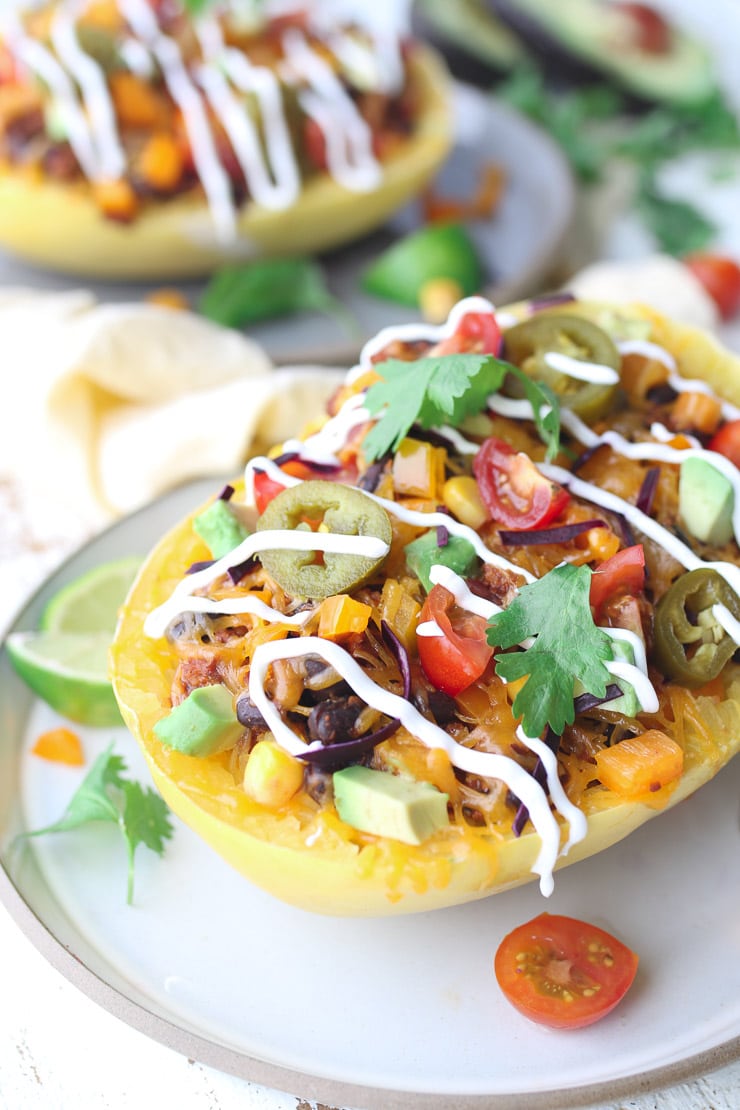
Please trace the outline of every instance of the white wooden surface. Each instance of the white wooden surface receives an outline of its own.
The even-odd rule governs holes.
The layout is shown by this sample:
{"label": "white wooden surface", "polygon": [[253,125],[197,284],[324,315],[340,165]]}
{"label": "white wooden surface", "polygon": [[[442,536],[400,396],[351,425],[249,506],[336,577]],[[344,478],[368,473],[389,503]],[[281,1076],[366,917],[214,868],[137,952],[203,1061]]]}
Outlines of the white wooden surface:
{"label": "white wooden surface", "polygon": [[[190,1061],[135,1031],[91,1002],[47,963],[0,906],[0,1110],[121,1110],[176,1106],[180,1110],[312,1110],[317,1105],[302,1098],[300,1090],[284,1093],[269,1090]],[[0,477],[0,629],[27,594],[80,539],[66,535],[42,536],[14,499],[12,481]],[[654,0],[655,4],[675,14],[714,43],[727,89],[740,107],[740,69],[736,66],[740,43],[740,10],[736,0]],[[730,1067],[673,1088],[599,1105],[598,1110],[740,1110],[740,1061]],[[729,184],[713,200],[724,229],[724,245],[740,258],[740,187]],[[639,233],[627,220],[605,244],[605,253],[612,256],[634,255],[642,248]],[[740,351],[740,328],[726,336]]]}

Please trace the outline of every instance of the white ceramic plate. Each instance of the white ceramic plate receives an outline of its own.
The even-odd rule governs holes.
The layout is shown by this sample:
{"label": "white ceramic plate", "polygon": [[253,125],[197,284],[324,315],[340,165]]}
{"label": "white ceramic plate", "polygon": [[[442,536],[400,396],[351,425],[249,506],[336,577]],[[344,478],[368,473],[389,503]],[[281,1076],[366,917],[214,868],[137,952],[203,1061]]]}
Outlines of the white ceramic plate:
{"label": "white ceramic plate", "polygon": [[[475,191],[480,166],[492,162],[503,167],[507,183],[502,201],[492,220],[473,222],[469,225],[486,273],[486,292],[499,304],[539,291],[555,268],[573,216],[575,195],[571,174],[563,154],[549,136],[520,114],[470,86],[458,85],[455,94],[456,146],[437,179],[436,187],[441,194],[468,197]],[[329,285],[359,322],[359,338],[348,335],[332,318],[317,314],[302,314],[252,326],[248,331],[278,363],[325,361],[351,365],[361,343],[386,325],[411,321],[416,314],[410,308],[364,294],[359,286],[361,272],[390,242],[421,224],[418,205],[412,204],[399,213],[384,229],[322,259]],[[0,284],[55,290],[78,288],[82,280],[29,268],[0,253]],[[142,298],[154,285],[112,283],[86,283],[101,300],[116,302]],[[179,284],[196,305],[202,284]]]}
{"label": "white ceramic plate", "polygon": [[[740,759],[684,804],[645,826],[621,845],[557,875],[555,895],[545,902],[535,884],[465,907],[405,918],[362,920],[315,917],[283,905],[246,883],[180,823],[163,859],[138,849],[134,907],[125,905],[126,857],[115,827],[88,828],[13,846],[14,834],[58,819],[84,772],[47,763],[28,753],[36,735],[60,720],[20,684],[3,651],[0,664],[0,896],[24,932],[60,971],[109,1011],[183,1054],[255,1081],[329,1103],[380,1108],[571,1107],[601,1098],[625,1096],[690,1077],[740,1057],[740,1001],[736,974],[740,952]],[[556,1033],[533,1026],[511,1009],[498,990],[492,971],[493,952],[507,931],[544,910],[580,917],[612,931],[639,952],[642,961],[635,985],[616,1011],[597,1025],[574,1033]],[[64,565],[21,612],[13,627],[33,628],[46,599],[66,581],[105,559],[144,552],[162,532],[219,485],[202,481],[176,491],[99,536]],[[148,775],[138,749],[123,728],[82,731],[88,762],[112,740],[134,775],[145,782]]]}

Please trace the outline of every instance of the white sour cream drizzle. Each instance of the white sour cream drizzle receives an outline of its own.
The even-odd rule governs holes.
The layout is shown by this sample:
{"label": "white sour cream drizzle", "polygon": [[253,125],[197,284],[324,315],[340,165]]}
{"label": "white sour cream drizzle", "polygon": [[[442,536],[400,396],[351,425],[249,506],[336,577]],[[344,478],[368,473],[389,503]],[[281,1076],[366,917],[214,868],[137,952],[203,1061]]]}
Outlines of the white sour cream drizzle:
{"label": "white sour cream drizzle", "polygon": [[51,40],[58,57],[73,77],[81,92],[85,111],[97,152],[99,173],[102,178],[115,180],[121,177],[126,167],[126,157],[118,135],[114,106],[102,67],[80,46],[74,22],[85,2],[80,0],[66,0],[56,11],[51,24]]}
{"label": "white sour cream drizzle", "polygon": [[461,321],[467,314],[482,314],[492,316],[502,325],[501,314],[497,315],[491,302],[481,296],[472,296],[459,301],[452,309],[446,322],[440,325],[417,323],[389,326],[382,329],[363,345],[358,363],[347,375],[347,384],[351,384],[373,367],[373,358],[393,342],[414,342],[421,341],[435,344],[451,337],[458,329]]}
{"label": "white sour cream drizzle", "polygon": [[[604,664],[611,674],[632,685],[644,712],[656,712],[658,707],[657,694],[647,676],[647,662],[644,644],[636,634],[626,629],[602,627],[602,631],[612,638],[624,640],[632,646],[634,665],[624,661],[609,661]],[[430,568],[429,579],[435,585],[441,585],[452,594],[458,606],[487,620],[504,610],[499,605],[473,594],[462,577],[448,567],[436,563]],[[525,649],[534,644],[534,639],[530,637],[522,641],[520,646]],[[429,636],[443,634],[441,629],[437,632],[431,629],[421,634]],[[436,622],[426,622],[437,627]]]}
{"label": "white sour cream drizzle", "polygon": [[[277,742],[295,757],[322,746],[319,741],[308,745],[283,720],[278,710],[264,690],[268,667],[277,660],[317,654],[337,671],[363,701],[390,717],[399,719],[404,728],[428,747],[445,750],[454,766],[473,774],[495,778],[504,782],[528,809],[531,821],[541,840],[541,847],[531,871],[540,876],[540,889],[546,897],[553,892],[552,872],[559,854],[560,829],[544,791],[530,774],[514,760],[506,756],[465,747],[437,725],[423,717],[410,702],[373,682],[349,654],[338,645],[318,637],[307,636],[258,645],[252,658],[249,676],[249,695],[265,719]],[[571,840],[585,836],[585,819],[581,813],[577,818],[567,802],[567,813],[579,827],[571,828]],[[559,809],[559,799],[553,795],[553,801]]]}
{"label": "white sour cream drizzle", "polygon": [[[295,204],[302,186],[299,163],[288,125],[280,80],[268,67],[253,65],[241,51],[226,46],[217,21],[206,18],[193,22],[205,58],[194,74],[226,131],[255,202],[268,209],[283,210]],[[5,20],[8,44],[21,63],[42,80],[47,87],[83,174],[93,182],[119,178],[126,172],[126,155],[120,140],[113,104],[102,67],[79,45],[75,22],[87,0],[64,0],[53,18],[51,34],[55,54],[27,34],[13,12]],[[171,96],[181,110],[198,175],[206,195],[218,236],[225,242],[236,238],[236,211],[229,179],[221,163],[201,93],[189,74],[177,42],[163,33],[148,0],[115,0],[130,29],[120,45],[120,57],[130,71],[146,79],[153,75],[156,60]],[[328,172],[346,188],[361,192],[377,188],[383,173],[373,154],[370,130],[332,68],[298,31],[290,30],[285,37],[286,58],[280,76],[302,86],[298,97],[306,113],[320,125],[327,144]],[[337,31],[334,21],[339,15],[317,9],[309,23],[314,31],[337,50],[348,71],[353,60],[367,77],[368,87],[392,93],[403,86],[404,68],[400,45],[401,28],[389,28],[371,12],[356,12],[354,21],[366,25],[368,41],[362,42],[350,31]],[[256,98],[260,116],[260,132],[233,87]],[[279,16],[280,5],[270,5]]]}
{"label": "white sour cream drizzle", "polygon": [[10,50],[20,61],[47,86],[61,118],[69,143],[84,174],[92,181],[100,181],[104,177],[85,111],[79,101],[75,88],[67,73],[50,51],[40,43],[26,34],[15,13],[10,13],[2,27]]}
{"label": "white sour cream drizzle", "polygon": [[382,171],[372,151],[372,136],[368,126],[342,84],[329,66],[309,45],[304,35],[299,30],[291,29],[283,36],[285,63],[289,70],[308,85],[298,93],[298,101],[304,112],[317,123],[324,136],[328,169],[338,183],[350,190],[364,192],[377,187],[382,177]]}
{"label": "white sour cream drizzle", "polygon": [[212,132],[201,95],[188,74],[177,41],[162,33],[153,11],[145,0],[118,0],[119,8],[132,30],[155,57],[160,67],[164,81],[173,99],[181,110],[198,175],[207,197],[217,234],[224,242],[236,238],[236,212],[229,179],[218,157]]}
{"label": "white sour cream drizzle", "polygon": [[547,351],[544,356],[544,360],[548,366],[568,377],[597,384],[615,384],[620,380],[618,371],[603,364],[578,359],[556,351]]}
{"label": "white sour cream drizzle", "polygon": [[664,443],[654,443],[648,442],[632,443],[613,430],[598,435],[570,410],[563,409],[561,413],[561,422],[587,449],[603,444],[610,446],[617,453],[630,459],[672,463],[678,465],[690,458],[701,459],[711,465],[730,482],[734,493],[733,516],[733,528],[736,540],[740,544],[740,473],[732,461],[716,452],[709,451],[699,447],[676,448]]}
{"label": "white sour cream drizzle", "polygon": [[[740,594],[740,567],[724,561],[703,561],[686,545],[664,527],[632,505],[615,495],[580,479],[561,467],[547,464],[539,464],[539,469],[546,477],[570,489],[574,494],[602,507],[621,514],[635,527],[661,546],[689,571],[705,567],[715,570],[739,596]],[[733,621],[733,627],[722,626],[734,640],[737,622]],[[722,623],[721,617],[715,611],[724,607],[714,606],[717,622]]]}
{"label": "white sour cream drizzle", "polygon": [[[710,396],[715,396],[714,390],[703,380],[693,380],[684,378],[679,375],[676,361],[671,354],[659,345],[648,341],[635,339],[620,341],[616,344],[620,354],[637,354],[663,363],[669,370],[668,384],[677,392],[700,392]],[[740,417],[740,408],[725,400],[720,399],[724,419],[729,420]]]}
{"label": "white sour cream drizzle", "polygon": [[[199,66],[197,72],[198,78],[226,130],[252,196],[257,203],[271,210],[281,210],[291,206],[297,199],[301,186],[300,172],[287,125],[282,91],[276,75],[266,67],[253,65],[245,55],[225,44],[220,26],[215,19],[202,19],[195,24],[206,64]],[[243,94],[254,94],[259,106],[266,153],[270,164],[269,170],[262,149],[260,136],[245,104],[232,90],[224,73]]]}
{"label": "white sour cream drizzle", "polygon": [[[206,587],[233,567],[266,550],[318,551],[326,553],[356,555],[372,559],[385,557],[389,550],[389,545],[379,538],[372,536],[358,536],[297,530],[267,530],[249,535],[234,549],[209,566],[181,580],[167,601],[148,614],[144,626],[145,635],[156,638],[163,635],[173,617],[188,611],[218,611],[217,603],[194,595],[195,590]],[[249,609],[265,619],[272,619],[265,611],[261,613]],[[281,614],[276,618],[285,624],[286,618]],[[205,600],[208,606],[205,610],[200,607]],[[245,608],[236,612],[247,612]]]}

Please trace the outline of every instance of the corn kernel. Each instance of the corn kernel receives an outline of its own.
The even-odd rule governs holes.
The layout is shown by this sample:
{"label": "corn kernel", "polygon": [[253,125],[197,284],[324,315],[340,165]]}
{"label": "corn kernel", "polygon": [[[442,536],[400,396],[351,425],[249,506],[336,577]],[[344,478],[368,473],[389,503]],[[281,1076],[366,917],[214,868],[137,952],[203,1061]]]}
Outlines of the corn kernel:
{"label": "corn kernel", "polygon": [[261,740],[253,748],[248,758],[244,774],[243,785],[245,792],[255,801],[269,808],[277,808],[287,803],[302,786],[304,768],[300,762],[271,740]]}
{"label": "corn kernel", "polygon": [[190,307],[189,303],[185,295],[177,289],[164,287],[150,292],[146,297],[148,303],[178,311],[187,311]]}
{"label": "corn kernel", "polygon": [[473,477],[463,475],[450,478],[444,484],[442,488],[442,502],[460,522],[474,529],[479,529],[490,516],[481,498],[477,483]]}
{"label": "corn kernel", "polygon": [[421,286],[418,295],[419,309],[424,320],[434,324],[440,324],[446,321],[452,308],[464,295],[463,289],[456,280],[444,277],[436,277],[428,280]]}

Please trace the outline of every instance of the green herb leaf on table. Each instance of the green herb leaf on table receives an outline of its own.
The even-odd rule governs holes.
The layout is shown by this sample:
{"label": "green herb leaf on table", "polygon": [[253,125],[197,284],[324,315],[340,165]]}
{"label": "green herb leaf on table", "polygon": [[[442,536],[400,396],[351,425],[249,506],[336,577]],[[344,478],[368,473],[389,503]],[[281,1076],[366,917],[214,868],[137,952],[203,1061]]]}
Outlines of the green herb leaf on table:
{"label": "green herb leaf on table", "polygon": [[317,263],[305,258],[281,258],[277,259],[263,259],[244,264],[224,267],[211,278],[199,301],[199,311],[207,318],[222,325],[236,328],[268,319],[285,316],[304,311],[316,311],[329,314],[353,334],[357,333],[357,324],[343,304],[329,291],[322,269]]}
{"label": "green herb leaf on table", "polygon": [[574,686],[577,679],[586,691],[598,697],[604,696],[611,676],[603,663],[613,658],[608,636],[594,624],[589,603],[591,572],[588,567],[564,564],[555,568],[538,580],[522,587],[508,608],[490,619],[487,632],[488,641],[493,647],[512,648],[534,636],[534,642],[525,650],[496,655],[496,673],[508,682],[526,677],[526,681],[512,703],[514,715],[522,718],[522,726],[528,736],[539,737],[548,724],[558,736],[574,719]]}
{"label": "green herb leaf on table", "polygon": [[167,806],[155,791],[125,778],[126,764],[120,756],[114,754],[111,745],[97,757],[86,776],[71,799],[62,817],[51,825],[21,834],[21,839],[72,830],[93,822],[103,821],[117,824],[128,845],[128,871],[127,900],[130,905],[133,899],[134,856],[137,846],[142,843],[160,856],[164,853],[166,840],[172,836],[173,830]]}
{"label": "green herb leaf on table", "polygon": [[557,453],[559,437],[559,409],[557,399],[549,388],[530,379],[516,367],[491,355],[473,354],[453,354],[424,358],[411,362],[389,359],[373,367],[382,379],[368,389],[364,403],[370,414],[379,418],[363,440],[363,451],[367,460],[371,461],[397,449],[413,425],[418,423],[426,429],[447,425],[457,426],[467,417],[484,410],[490,395],[498,391],[508,373],[513,373],[523,381],[527,397],[532,404],[537,428],[548,448],[548,459]]}

